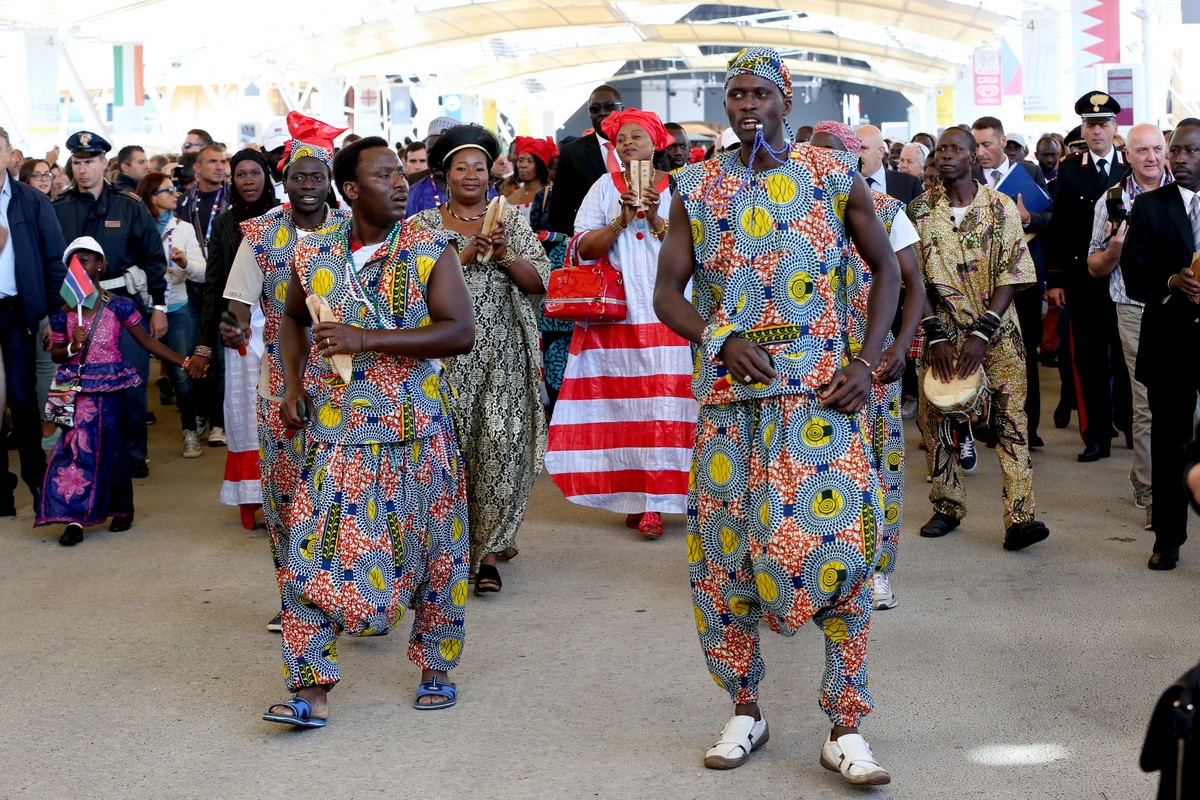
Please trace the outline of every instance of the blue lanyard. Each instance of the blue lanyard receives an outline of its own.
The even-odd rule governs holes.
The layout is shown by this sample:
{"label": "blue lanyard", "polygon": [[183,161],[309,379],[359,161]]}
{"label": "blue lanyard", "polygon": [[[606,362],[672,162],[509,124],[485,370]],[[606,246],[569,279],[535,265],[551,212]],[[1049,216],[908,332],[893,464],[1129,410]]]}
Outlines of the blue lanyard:
{"label": "blue lanyard", "polygon": [[207,223],[205,236],[206,240],[211,237],[213,221],[215,217],[219,212],[220,206],[223,199],[224,184],[219,189],[217,194],[210,209],[209,218]]}

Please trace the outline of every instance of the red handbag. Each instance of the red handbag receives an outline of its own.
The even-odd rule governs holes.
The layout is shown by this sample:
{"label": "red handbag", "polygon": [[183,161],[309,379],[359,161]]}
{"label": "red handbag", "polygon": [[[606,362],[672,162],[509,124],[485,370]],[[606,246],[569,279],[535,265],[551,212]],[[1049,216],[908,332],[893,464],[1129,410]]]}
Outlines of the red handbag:
{"label": "red handbag", "polygon": [[622,274],[610,264],[607,255],[602,256],[596,264],[581,264],[578,252],[579,242],[584,234],[578,234],[569,241],[563,267],[552,271],[543,305],[543,316],[552,319],[573,322],[593,322],[606,323],[625,320],[627,311]]}

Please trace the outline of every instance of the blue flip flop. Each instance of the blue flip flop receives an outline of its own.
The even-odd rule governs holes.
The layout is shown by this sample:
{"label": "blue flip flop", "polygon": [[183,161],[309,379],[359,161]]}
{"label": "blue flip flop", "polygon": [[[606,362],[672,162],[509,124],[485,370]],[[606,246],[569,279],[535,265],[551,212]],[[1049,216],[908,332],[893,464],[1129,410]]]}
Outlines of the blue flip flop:
{"label": "blue flip flop", "polygon": [[272,707],[281,706],[291,709],[293,715],[276,714],[269,711],[262,716],[264,721],[288,725],[300,728],[317,728],[324,727],[329,720],[312,716],[312,708],[310,703],[297,695],[293,695],[291,700],[273,704]]}
{"label": "blue flip flop", "polygon": [[[449,708],[455,706],[457,699],[457,689],[455,684],[439,682],[436,678],[429,681],[420,683],[415,697],[414,708],[418,710],[436,710]],[[442,696],[448,698],[440,702],[424,704],[419,701],[423,698],[431,696]]]}

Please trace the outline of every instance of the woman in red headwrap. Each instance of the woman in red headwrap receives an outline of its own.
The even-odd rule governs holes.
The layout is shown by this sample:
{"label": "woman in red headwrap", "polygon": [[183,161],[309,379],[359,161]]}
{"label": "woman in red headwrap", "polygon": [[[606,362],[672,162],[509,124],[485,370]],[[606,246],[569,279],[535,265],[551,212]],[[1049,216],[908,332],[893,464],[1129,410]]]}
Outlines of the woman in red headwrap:
{"label": "woman in red headwrap", "polygon": [[519,183],[518,188],[508,196],[508,202],[516,208],[535,232],[549,230],[549,216],[552,188],[549,177],[549,165],[558,154],[558,148],[552,138],[538,139],[532,137],[518,136],[515,141],[516,160],[515,165],[516,177]]}
{"label": "woman in red headwrap", "polygon": [[[685,513],[693,436],[698,409],[691,390],[692,363],[689,345],[659,321],[652,307],[660,242],[666,234],[670,192],[666,173],[657,170],[638,198],[628,185],[625,170],[600,177],[586,196],[575,219],[575,234],[580,234],[579,255],[585,261],[605,257],[622,274],[628,312],[623,322],[575,325],[565,376],[552,419],[545,467],[571,502],[627,514],[626,525],[655,538],[663,533],[661,513]],[[631,109],[613,113],[601,124],[623,167],[633,161],[649,161],[675,141],[655,114]]]}

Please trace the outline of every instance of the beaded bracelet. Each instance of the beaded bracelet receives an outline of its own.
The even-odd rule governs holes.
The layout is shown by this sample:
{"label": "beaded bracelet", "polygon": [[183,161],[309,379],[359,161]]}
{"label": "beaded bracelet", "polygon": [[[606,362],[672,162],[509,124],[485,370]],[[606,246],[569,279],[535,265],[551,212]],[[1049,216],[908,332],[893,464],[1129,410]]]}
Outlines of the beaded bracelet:
{"label": "beaded bracelet", "polygon": [[210,347],[202,345],[196,345],[193,355],[209,359],[211,359],[213,351]]}

